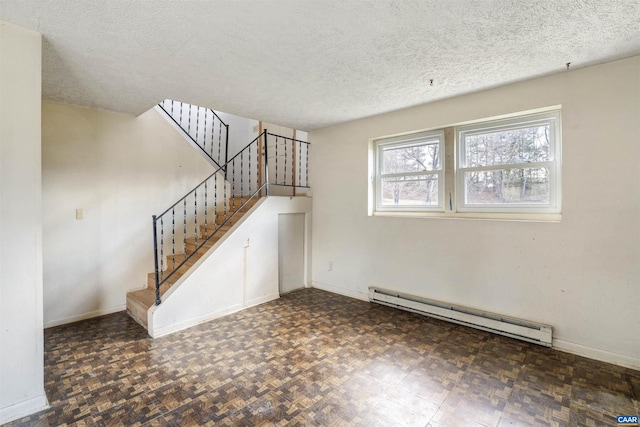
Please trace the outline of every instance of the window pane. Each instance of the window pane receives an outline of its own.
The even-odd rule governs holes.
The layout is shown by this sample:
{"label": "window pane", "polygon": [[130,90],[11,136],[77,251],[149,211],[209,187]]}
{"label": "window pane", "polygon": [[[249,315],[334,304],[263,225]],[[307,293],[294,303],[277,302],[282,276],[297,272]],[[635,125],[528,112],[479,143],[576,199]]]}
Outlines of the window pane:
{"label": "window pane", "polygon": [[382,178],[382,206],[438,206],[438,175],[434,174],[404,177],[392,177]]}
{"label": "window pane", "polygon": [[522,169],[465,172],[465,180],[466,204],[544,204],[548,204],[550,199],[549,170],[545,168],[528,168]]}
{"label": "window pane", "polygon": [[464,135],[465,151],[465,167],[486,166],[546,161],[550,160],[550,124],[543,124],[525,128],[505,130],[487,133]]}
{"label": "window pane", "polygon": [[417,145],[383,148],[382,155],[383,166],[381,172],[384,174],[430,171],[440,169],[440,158],[439,141],[436,140]]}

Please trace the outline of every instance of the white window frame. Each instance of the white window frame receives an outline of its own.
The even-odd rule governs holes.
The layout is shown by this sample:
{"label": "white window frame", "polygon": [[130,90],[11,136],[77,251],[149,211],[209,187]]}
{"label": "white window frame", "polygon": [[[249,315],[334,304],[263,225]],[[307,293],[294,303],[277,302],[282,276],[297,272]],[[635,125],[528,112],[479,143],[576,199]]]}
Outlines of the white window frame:
{"label": "white window frame", "polygon": [[[375,154],[374,187],[375,210],[383,212],[444,212],[444,206],[444,134],[444,130],[436,130],[434,131],[420,132],[411,134],[393,137],[377,139],[373,141],[373,145]],[[437,205],[397,205],[391,206],[382,204],[382,180],[384,177],[401,176],[418,176],[420,175],[437,175],[438,179],[438,201]],[[439,156],[439,168],[427,171],[386,174],[382,173],[383,169],[383,158],[382,154],[383,150],[392,147],[396,148],[420,145],[425,142],[434,140],[435,138],[438,142]]]}
{"label": "white window frame", "polygon": [[[557,222],[562,219],[561,128],[561,105],[549,107],[497,117],[445,126],[438,128],[369,139],[369,191],[368,214],[372,216],[427,217],[432,218],[482,219],[528,221],[548,221]],[[465,166],[464,135],[474,132],[480,133],[489,131],[527,127],[540,123],[548,123],[550,127],[550,155],[548,161],[506,164],[486,167],[487,170],[523,169],[539,167],[549,167],[549,204],[498,204],[491,205],[465,204],[464,172],[477,169]],[[427,172],[438,174],[438,206],[411,205],[389,206],[382,205],[382,170],[381,147],[410,145],[435,135],[439,136],[440,162],[440,169]]]}
{"label": "white window frame", "polygon": [[[456,128],[456,135],[457,167],[455,172],[456,178],[457,211],[463,213],[512,213],[537,214],[560,213],[561,209],[560,160],[561,156],[560,139],[560,111],[553,111],[539,114],[525,115],[505,120],[477,123]],[[465,172],[537,168],[547,167],[549,171],[549,204],[512,204],[508,203],[496,204],[475,204],[466,202]],[[512,163],[496,165],[467,167],[465,156],[465,136],[470,135],[519,129],[530,127],[538,125],[549,125],[550,148],[549,153],[549,161]]]}

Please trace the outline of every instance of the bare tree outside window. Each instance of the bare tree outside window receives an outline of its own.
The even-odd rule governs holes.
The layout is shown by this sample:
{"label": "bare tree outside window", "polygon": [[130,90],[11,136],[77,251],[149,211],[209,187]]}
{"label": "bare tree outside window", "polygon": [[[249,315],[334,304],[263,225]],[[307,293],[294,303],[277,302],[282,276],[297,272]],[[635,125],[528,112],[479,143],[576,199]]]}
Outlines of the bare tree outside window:
{"label": "bare tree outside window", "polygon": [[539,164],[550,160],[551,145],[549,135],[550,129],[548,123],[530,127],[471,134],[464,135],[465,167],[473,170],[464,172],[466,204],[549,204],[550,185],[549,180],[549,168]]}
{"label": "bare tree outside window", "polygon": [[438,196],[439,176],[437,172],[441,170],[440,159],[440,141],[436,139],[405,145],[395,145],[382,148],[382,177],[381,181],[382,187],[382,204],[398,206],[437,206],[439,202]]}

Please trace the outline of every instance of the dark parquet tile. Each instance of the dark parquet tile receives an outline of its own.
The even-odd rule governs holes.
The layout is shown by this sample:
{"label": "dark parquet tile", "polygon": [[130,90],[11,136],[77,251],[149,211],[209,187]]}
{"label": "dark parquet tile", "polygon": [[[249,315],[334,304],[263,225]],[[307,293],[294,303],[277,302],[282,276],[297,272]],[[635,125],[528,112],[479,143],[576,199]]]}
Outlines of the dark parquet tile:
{"label": "dark parquet tile", "polygon": [[439,410],[451,416],[477,422],[482,425],[497,425],[513,391],[513,380],[503,379],[478,371],[468,369],[462,378],[455,386]]}
{"label": "dark parquet tile", "polygon": [[147,394],[153,404],[159,409],[161,413],[167,413],[200,397],[207,394],[209,390],[206,383],[201,381],[198,377],[192,378],[187,377],[174,381],[168,383],[168,384],[154,390]]}
{"label": "dark parquet tile", "polygon": [[163,417],[167,425],[174,427],[183,426],[212,426],[217,425],[216,420],[220,418],[217,415],[223,405],[216,400],[216,396],[203,396],[192,401],[188,402],[181,406],[176,410],[163,414]]}
{"label": "dark parquet tile", "polygon": [[138,427],[156,418],[161,415],[159,408],[153,403],[148,395],[142,395],[137,397],[124,400],[119,399],[117,404],[110,405],[110,403],[116,400],[112,398],[105,398],[101,401],[108,409],[103,410],[101,405],[96,405],[92,407],[92,412],[96,411],[93,418],[99,425],[110,426],[123,426]]}
{"label": "dark parquet tile", "polygon": [[611,417],[622,414],[636,414],[636,402],[629,396],[615,390],[608,389],[600,385],[590,384],[574,383],[572,387],[571,402],[578,406],[581,406],[587,409],[610,415]]}
{"label": "dark parquet tile", "polygon": [[636,403],[640,402],[640,371],[634,371],[627,368],[627,375],[631,388],[633,392],[633,397]]}
{"label": "dark parquet tile", "polygon": [[570,417],[568,425],[573,426],[600,427],[617,426],[616,420],[615,416],[605,413],[591,410],[581,405],[572,404],[570,410]]}
{"label": "dark parquet tile", "polygon": [[570,404],[570,399],[561,394],[550,393],[532,388],[526,388],[516,385],[504,410],[507,419],[517,420],[526,425],[565,425],[569,422]]}
{"label": "dark parquet tile", "polygon": [[640,372],[634,371],[378,305],[372,304],[313,289],[304,289],[265,304],[155,340],[123,312],[45,330],[45,387],[51,408],[7,424],[11,426],[116,426],[173,427],[194,426],[423,426],[615,426],[615,415],[639,413]]}

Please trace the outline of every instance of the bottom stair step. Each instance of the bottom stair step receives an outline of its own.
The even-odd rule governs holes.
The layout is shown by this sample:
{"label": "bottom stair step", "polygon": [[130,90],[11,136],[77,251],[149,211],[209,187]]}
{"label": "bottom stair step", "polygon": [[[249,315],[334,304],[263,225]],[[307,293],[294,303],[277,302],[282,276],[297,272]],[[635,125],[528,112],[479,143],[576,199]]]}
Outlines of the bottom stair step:
{"label": "bottom stair step", "polygon": [[130,292],[127,293],[126,302],[127,311],[130,316],[139,323],[146,328],[148,328],[147,312],[150,307],[155,304],[155,292],[148,288]]}

